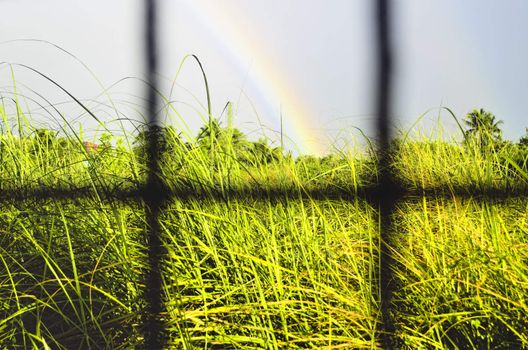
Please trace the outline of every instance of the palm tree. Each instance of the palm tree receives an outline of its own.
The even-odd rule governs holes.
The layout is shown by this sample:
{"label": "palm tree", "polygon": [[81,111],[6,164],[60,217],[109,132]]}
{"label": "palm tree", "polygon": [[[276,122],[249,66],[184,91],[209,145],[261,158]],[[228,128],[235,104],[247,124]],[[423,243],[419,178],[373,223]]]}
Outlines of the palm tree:
{"label": "palm tree", "polygon": [[268,139],[264,138],[261,138],[257,141],[251,143],[251,147],[252,159],[256,164],[266,164],[274,162],[284,157],[282,147],[273,147],[268,143]]}
{"label": "palm tree", "polygon": [[523,148],[527,148],[528,150],[528,128],[525,128],[525,135],[522,137],[520,139],[518,144]]}
{"label": "palm tree", "polygon": [[465,124],[470,128],[465,131],[465,141],[468,142],[471,140],[477,144],[480,149],[488,149],[499,144],[502,140],[502,131],[499,126],[503,122],[497,119],[494,115],[481,108],[480,110],[475,109],[471,112],[467,114],[464,120]]}

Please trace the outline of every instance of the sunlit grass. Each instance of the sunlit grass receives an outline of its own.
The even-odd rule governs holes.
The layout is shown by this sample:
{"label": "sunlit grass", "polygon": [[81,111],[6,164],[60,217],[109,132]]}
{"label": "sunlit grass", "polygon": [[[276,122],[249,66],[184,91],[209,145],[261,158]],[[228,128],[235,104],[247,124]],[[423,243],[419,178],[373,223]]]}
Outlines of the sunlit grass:
{"label": "sunlit grass", "polygon": [[352,203],[340,201],[304,201],[300,199],[255,202],[250,199],[238,199],[223,203],[209,200],[202,202],[173,203],[161,220],[168,233],[169,260],[167,267],[166,292],[169,300],[170,326],[175,344],[191,344],[197,348],[212,346],[226,346],[270,348],[303,348],[307,347],[370,348],[375,340],[376,316],[376,298],[372,295],[377,255],[376,225],[373,209],[361,202]]}
{"label": "sunlit grass", "polygon": [[456,198],[435,200],[424,198],[415,202],[408,202],[400,206],[397,215],[397,229],[393,238],[395,255],[397,262],[396,274],[401,285],[396,298],[394,316],[407,348],[434,348],[457,347],[481,349],[509,349],[526,347],[528,343],[527,319],[528,307],[526,297],[528,293],[528,200],[485,201],[472,199],[460,200]]}
{"label": "sunlit grass", "polygon": [[[379,348],[379,220],[376,204],[353,196],[377,183],[377,158],[372,149],[343,149],[323,158],[299,157],[261,145],[234,146],[234,129],[226,128],[223,135],[210,135],[203,144],[181,129],[167,129],[165,154],[160,155],[161,175],[169,189],[189,196],[169,200],[160,217],[162,237],[167,253],[162,262],[163,296],[169,347],[187,349],[284,349],[307,348],[338,349]],[[88,191],[81,199],[3,201],[0,216],[0,344],[2,348],[117,349],[141,347],[146,265],[146,208],[139,200],[115,201],[111,195],[114,191],[136,189],[144,184],[147,172],[144,151],[134,140],[138,134],[103,132],[90,139],[66,121],[58,135],[34,128],[18,97],[4,100],[0,108],[0,190],[21,191],[48,187]],[[397,330],[395,335],[403,348],[443,349],[460,348],[488,349],[527,348],[528,242],[528,202],[521,198],[498,201],[455,194],[466,187],[483,190],[505,188],[519,194],[528,188],[525,153],[511,154],[512,147],[485,153],[476,144],[418,134],[395,141],[391,167],[399,183],[416,193],[396,204],[392,246],[396,284],[392,312]],[[312,192],[346,192],[349,198],[310,198]],[[96,141],[106,145],[96,152],[87,152],[82,141]],[[436,197],[423,197],[415,194],[427,188],[439,189]],[[172,105],[166,109],[169,118],[184,122]],[[56,108],[47,107],[50,113],[60,113]]]}

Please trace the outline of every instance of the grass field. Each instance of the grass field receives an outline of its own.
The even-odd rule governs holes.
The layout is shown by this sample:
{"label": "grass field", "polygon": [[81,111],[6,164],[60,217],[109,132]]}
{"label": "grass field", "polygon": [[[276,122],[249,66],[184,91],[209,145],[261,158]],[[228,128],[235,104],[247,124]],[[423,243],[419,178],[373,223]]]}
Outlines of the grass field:
{"label": "grass field", "polygon": [[[373,150],[357,152],[344,150],[325,158],[284,156],[279,150],[246,141],[232,129],[218,129],[195,145],[168,128],[160,169],[169,189],[193,195],[169,201],[161,216],[162,239],[167,251],[163,264],[165,318],[171,349],[290,349],[305,348],[338,349],[379,348],[379,208],[361,196],[361,189],[376,184],[377,164]],[[1,348],[126,349],[141,345],[146,263],[146,208],[140,200],[112,201],[113,192],[134,188],[146,181],[145,157],[134,139],[104,135],[99,142],[104,145],[96,152],[86,152],[79,133],[59,136],[27,126],[25,135],[15,134],[11,116],[2,109],[4,123],[0,137],[0,190],[25,192],[44,186],[87,191],[86,198],[54,200],[46,199],[3,200],[0,215],[0,344]],[[511,145],[497,151],[483,152],[478,146],[415,135],[396,144],[392,160],[393,172],[401,184],[415,193],[398,202],[393,217],[392,247],[395,290],[391,313],[401,349],[528,349],[528,214],[526,154]],[[481,190],[509,189],[513,198],[485,198],[457,192],[465,188]],[[425,196],[420,194],[421,189],[435,188]],[[288,194],[282,197],[271,195],[279,190]],[[309,196],[318,191],[332,196]]]}

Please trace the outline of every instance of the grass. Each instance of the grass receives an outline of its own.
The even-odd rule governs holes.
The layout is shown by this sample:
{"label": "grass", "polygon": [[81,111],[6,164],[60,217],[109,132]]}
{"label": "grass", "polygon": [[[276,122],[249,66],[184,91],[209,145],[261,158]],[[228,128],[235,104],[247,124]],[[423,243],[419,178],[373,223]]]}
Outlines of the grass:
{"label": "grass", "polygon": [[[371,288],[377,250],[374,240],[375,225],[372,208],[363,203],[350,203],[341,201],[305,202],[299,200],[255,203],[250,200],[236,199],[225,204],[212,201],[184,203],[176,202],[169,207],[161,221],[168,234],[169,258],[167,268],[166,295],[178,297],[169,302],[170,326],[176,344],[192,344],[197,348],[225,348],[233,344],[249,348],[303,348],[307,347],[370,348],[375,337],[375,304]],[[356,217],[342,217],[343,212],[356,212]]]}
{"label": "grass", "polygon": [[398,229],[394,237],[394,252],[398,267],[396,271],[400,287],[395,300],[397,312],[394,316],[408,348],[450,348],[457,347],[481,349],[509,349],[526,347],[528,343],[527,320],[528,305],[525,300],[528,293],[527,249],[528,245],[528,202],[524,199],[484,201],[471,198],[463,200],[455,198],[433,199],[422,198],[413,203],[406,203],[400,207],[397,215]]}
{"label": "grass", "polygon": [[[324,158],[280,156],[269,163],[249,156],[242,162],[230,142],[208,148],[188,146],[194,139],[171,132],[166,135],[170,151],[161,156],[161,171],[170,189],[193,196],[168,201],[161,215],[162,240],[168,252],[162,263],[163,289],[166,312],[162,315],[168,331],[168,347],[180,349],[338,349],[379,348],[379,220],[376,206],[360,197],[309,197],[314,191],[355,194],[376,183],[376,160],[373,152],[342,151]],[[45,186],[75,190],[87,189],[85,198],[56,200],[40,199],[10,200],[3,198],[0,216],[0,344],[3,348],[126,349],[141,346],[146,264],[146,221],[144,204],[138,200],[112,201],[111,192],[134,188],[146,181],[143,153],[131,147],[134,135],[104,135],[100,139],[112,145],[94,153],[84,151],[82,132],[61,133],[59,138],[33,128],[16,98],[13,115],[5,102],[0,109],[4,124],[0,136],[0,191],[24,191]],[[442,188],[428,197],[417,195],[403,198],[396,206],[391,244],[396,282],[392,311],[398,342],[403,349],[493,349],[528,348],[528,302],[528,201],[522,195],[509,199],[485,199],[455,192],[461,188],[494,189],[505,187],[517,192],[527,191],[526,171],[505,153],[483,153],[476,147],[417,134],[396,145],[391,166],[400,183],[410,189]],[[273,196],[280,190],[287,196]]]}

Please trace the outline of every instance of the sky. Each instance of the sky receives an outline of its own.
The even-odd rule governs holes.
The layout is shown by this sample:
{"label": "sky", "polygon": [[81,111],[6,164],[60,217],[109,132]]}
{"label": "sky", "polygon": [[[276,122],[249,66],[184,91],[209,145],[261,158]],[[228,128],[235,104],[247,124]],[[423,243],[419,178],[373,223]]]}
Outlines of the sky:
{"label": "sky", "polygon": [[[248,134],[251,139],[267,137],[277,145],[280,139],[281,121],[288,148],[300,153],[322,154],[361,140],[359,129],[371,136],[375,136],[373,91],[375,76],[373,1],[369,0],[161,0],[160,42],[161,46],[160,69],[161,92],[172,107],[166,121],[194,135],[206,119],[206,97],[202,75],[197,64],[191,59],[183,60],[188,54],[195,54],[203,65],[210,87],[213,114],[227,124],[224,107],[228,101],[233,103],[233,124]],[[528,98],[528,71],[522,63],[528,62],[528,2],[523,0],[447,0],[439,1],[393,0],[393,23],[391,31],[395,58],[392,114],[396,130],[407,130],[419,120],[415,129],[438,130],[438,119],[447,133],[456,133],[455,123],[441,107],[448,107],[460,118],[475,108],[485,108],[502,120],[505,138],[516,140],[523,135],[528,124],[524,103]],[[34,123],[57,128],[67,120],[87,132],[97,129],[97,124],[58,87],[27,67],[38,70],[83,102],[112,130],[124,127],[116,119],[141,120],[144,71],[142,51],[142,0],[0,0],[0,63],[0,89],[0,95],[5,98],[13,97],[14,81],[18,94],[23,97]],[[131,130],[140,123],[127,122],[124,128]],[[60,111],[64,119],[53,109],[49,103]]]}

